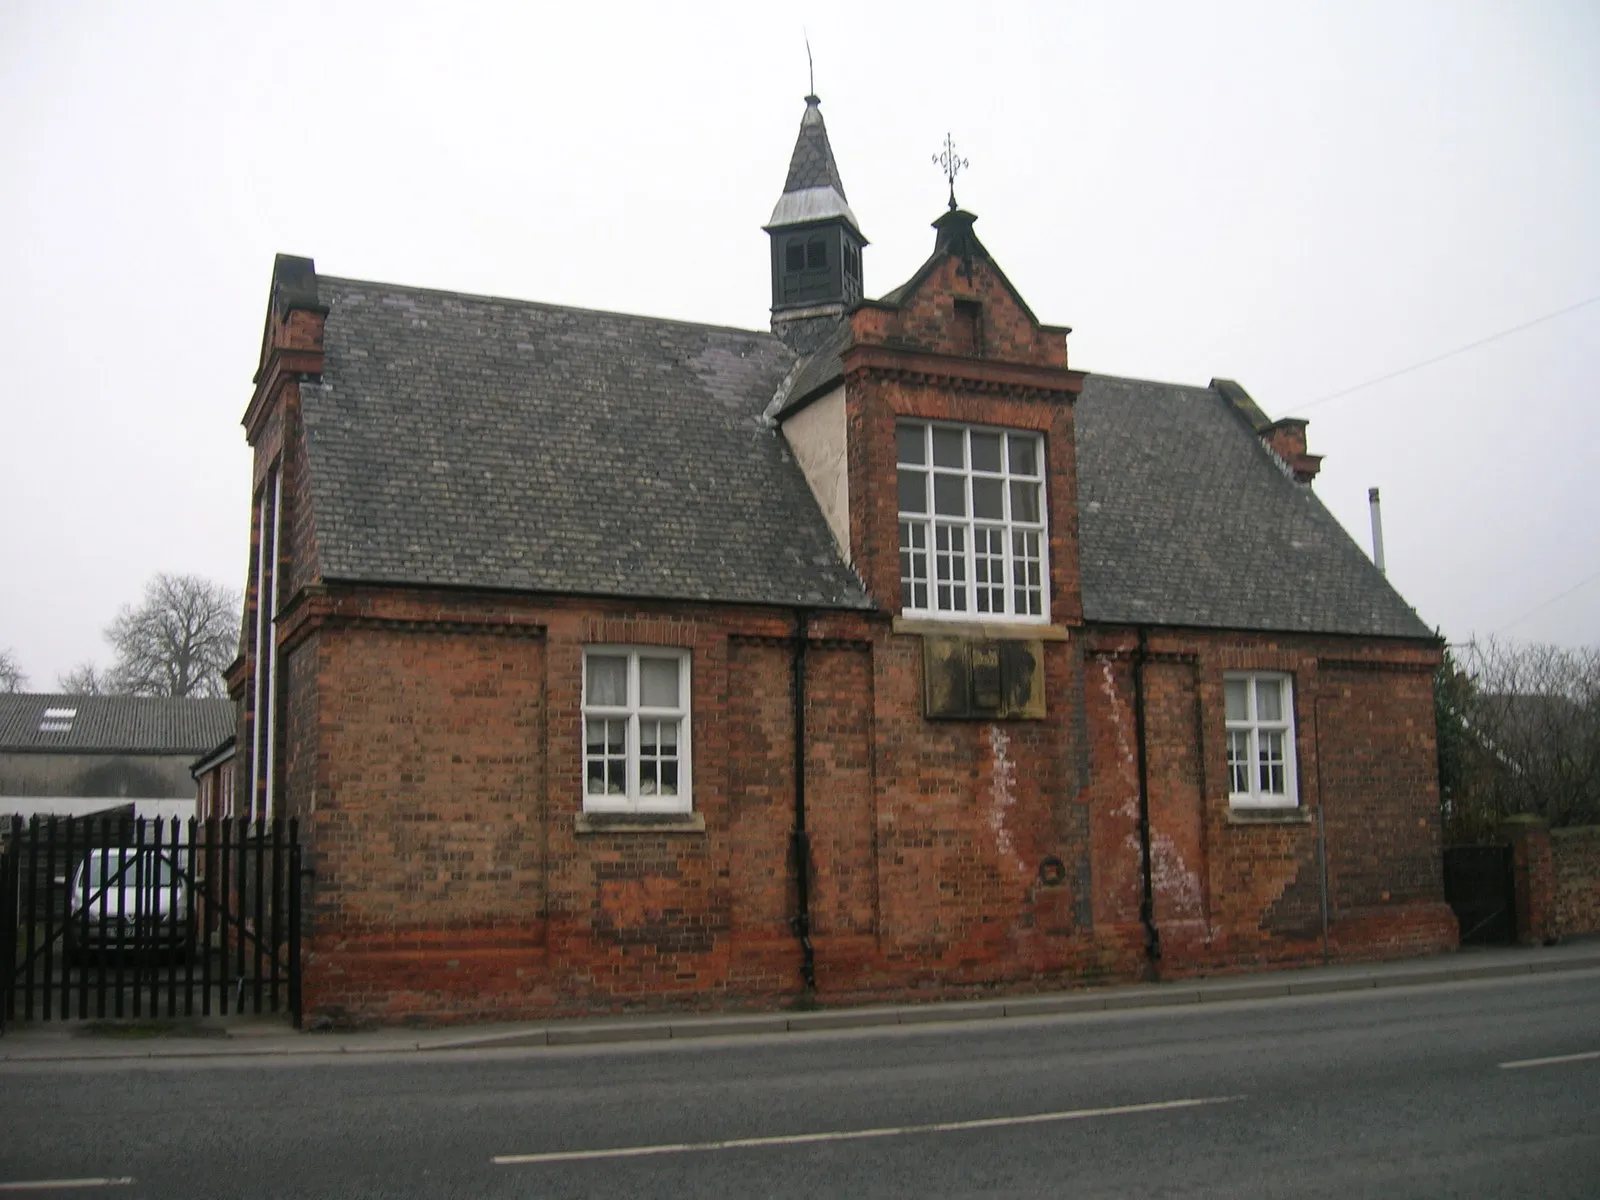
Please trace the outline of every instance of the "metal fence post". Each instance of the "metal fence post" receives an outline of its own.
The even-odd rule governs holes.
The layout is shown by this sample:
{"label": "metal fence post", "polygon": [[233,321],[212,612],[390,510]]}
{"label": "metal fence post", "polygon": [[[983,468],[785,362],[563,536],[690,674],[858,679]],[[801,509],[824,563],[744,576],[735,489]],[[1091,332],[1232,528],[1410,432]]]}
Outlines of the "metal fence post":
{"label": "metal fence post", "polygon": [[288,989],[293,1028],[302,1029],[302,948],[301,944],[302,852],[298,837],[298,821],[292,818],[289,824],[288,921],[288,966],[289,972]]}
{"label": "metal fence post", "polygon": [[9,833],[0,849],[0,1036],[4,1033],[8,1021],[14,1018],[14,997],[15,981],[18,876],[18,848],[21,837],[21,817],[13,815],[9,823]]}

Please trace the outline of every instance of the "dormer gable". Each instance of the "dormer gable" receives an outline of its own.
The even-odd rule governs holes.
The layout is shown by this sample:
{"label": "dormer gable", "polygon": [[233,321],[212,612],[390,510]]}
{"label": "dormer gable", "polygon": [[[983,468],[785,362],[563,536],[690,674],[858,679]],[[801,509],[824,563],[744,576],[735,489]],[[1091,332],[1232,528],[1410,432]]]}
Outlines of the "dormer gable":
{"label": "dormer gable", "polygon": [[959,357],[1064,369],[1068,366],[1066,339],[1070,328],[1041,324],[974,231],[975,215],[957,208],[947,212],[932,224],[938,235],[933,253],[907,282],[879,300],[864,302],[852,316],[853,341],[859,344],[879,344]]}
{"label": "dormer gable", "polygon": [[935,251],[908,282],[880,300],[863,302],[850,312],[840,330],[792,372],[767,411],[781,426],[839,544],[880,609],[912,621],[933,620],[946,630],[967,624],[1056,629],[1080,620],[1072,407],[1084,377],[1067,366],[1066,328],[1041,324],[975,234],[972,215],[954,208],[938,219]]}

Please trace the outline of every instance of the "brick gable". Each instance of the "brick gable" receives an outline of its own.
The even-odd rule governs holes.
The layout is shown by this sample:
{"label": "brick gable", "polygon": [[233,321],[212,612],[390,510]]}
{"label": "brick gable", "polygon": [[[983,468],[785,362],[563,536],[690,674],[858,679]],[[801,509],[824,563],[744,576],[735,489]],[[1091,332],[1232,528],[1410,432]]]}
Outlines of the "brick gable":
{"label": "brick gable", "polygon": [[846,387],[852,561],[879,608],[899,610],[895,420],[917,418],[1037,432],[1044,435],[1050,572],[1050,612],[1055,623],[1077,624],[1082,618],[1081,584],[1078,577],[1076,456],[1072,406],[1084,376],[1067,368],[1066,329],[1041,325],[974,237],[963,247],[942,235],[934,256],[889,300],[863,306],[850,316],[851,344],[840,356]]}

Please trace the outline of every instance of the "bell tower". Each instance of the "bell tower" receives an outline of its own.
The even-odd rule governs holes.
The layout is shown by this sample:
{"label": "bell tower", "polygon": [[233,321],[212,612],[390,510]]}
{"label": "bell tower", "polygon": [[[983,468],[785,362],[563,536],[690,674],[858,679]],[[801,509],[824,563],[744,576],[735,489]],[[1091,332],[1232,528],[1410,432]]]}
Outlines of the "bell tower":
{"label": "bell tower", "polygon": [[862,250],[867,243],[846,200],[820,110],[820,99],[814,94],[806,97],[806,107],[783,191],[765,227],[771,242],[772,302],[772,331],[799,353],[810,353],[832,332],[841,317],[863,297]]}

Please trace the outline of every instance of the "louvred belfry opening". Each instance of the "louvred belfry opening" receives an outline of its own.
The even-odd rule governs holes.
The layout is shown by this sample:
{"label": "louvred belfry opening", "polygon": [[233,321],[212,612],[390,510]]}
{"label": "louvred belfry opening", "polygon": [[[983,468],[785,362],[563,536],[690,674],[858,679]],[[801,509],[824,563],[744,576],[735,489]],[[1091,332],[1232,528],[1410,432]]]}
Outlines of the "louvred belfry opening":
{"label": "louvred belfry opening", "polygon": [[821,113],[819,97],[807,96],[806,108],[782,193],[765,228],[771,239],[772,329],[795,349],[806,353],[835,327],[839,318],[863,297],[862,250],[867,243],[846,198]]}

